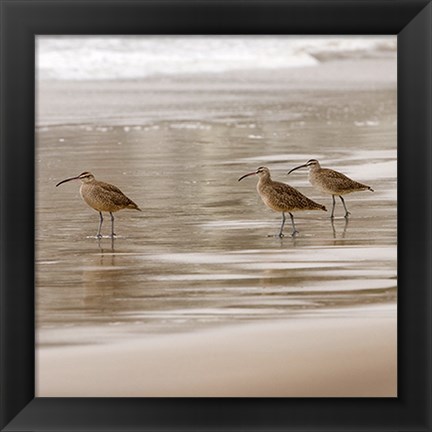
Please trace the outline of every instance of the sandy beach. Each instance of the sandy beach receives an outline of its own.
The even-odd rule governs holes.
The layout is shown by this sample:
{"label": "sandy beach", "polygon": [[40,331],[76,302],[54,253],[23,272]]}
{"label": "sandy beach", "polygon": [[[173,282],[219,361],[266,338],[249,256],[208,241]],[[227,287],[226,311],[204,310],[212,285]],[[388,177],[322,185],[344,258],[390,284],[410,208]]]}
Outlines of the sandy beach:
{"label": "sandy beach", "polygon": [[352,318],[324,318],[305,321],[297,320],[227,328],[196,333],[150,337],[140,341],[103,346],[55,348],[38,351],[37,363],[43,366],[37,380],[38,391],[44,396],[149,397],[194,397],[198,395],[204,397],[391,397],[397,396],[396,322],[394,309],[388,306],[372,313],[369,320],[354,311]]}
{"label": "sandy beach", "polygon": [[[135,79],[39,80],[37,85],[36,160],[36,396],[212,397],[397,397],[397,280],[396,55],[384,50],[373,56],[321,59],[319,66],[269,70],[238,70],[219,73],[176,74]],[[275,180],[286,182],[330,209],[332,197],[321,194],[308,183],[306,170],[287,175],[288,170],[313,158],[373,187],[375,192],[361,192],[345,197],[352,217],[346,221],[339,201],[334,222],[326,212],[308,212],[295,214],[299,237],[270,238],[280,227],[280,215],[267,209],[256,194],[256,178],[236,181],[242,175],[264,165],[270,168]],[[144,209],[142,213],[127,210],[116,213],[116,240],[108,239],[109,216],[105,218],[102,240],[94,238],[100,218],[79,197],[79,184],[71,182],[56,188],[56,182],[90,169],[97,178],[116,185]]]}

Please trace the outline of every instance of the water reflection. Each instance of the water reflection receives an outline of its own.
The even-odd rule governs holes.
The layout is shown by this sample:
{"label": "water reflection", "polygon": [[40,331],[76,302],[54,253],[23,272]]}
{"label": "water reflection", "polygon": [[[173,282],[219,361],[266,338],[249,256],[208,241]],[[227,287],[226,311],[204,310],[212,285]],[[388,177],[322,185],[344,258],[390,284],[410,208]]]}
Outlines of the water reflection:
{"label": "water reflection", "polygon": [[[345,239],[346,234],[349,223],[349,218],[343,218],[343,229],[341,233],[340,234],[340,238]],[[334,239],[338,238],[337,237],[337,234],[335,226],[335,220],[334,218],[330,218],[333,234]],[[340,244],[337,242],[335,242],[335,245]]]}
{"label": "water reflection", "polygon": [[114,252],[114,247],[116,236],[110,236],[109,239],[109,247],[107,250],[107,246],[105,242],[104,243],[100,237],[95,237],[97,240],[98,246],[102,256],[106,251],[113,252]]}

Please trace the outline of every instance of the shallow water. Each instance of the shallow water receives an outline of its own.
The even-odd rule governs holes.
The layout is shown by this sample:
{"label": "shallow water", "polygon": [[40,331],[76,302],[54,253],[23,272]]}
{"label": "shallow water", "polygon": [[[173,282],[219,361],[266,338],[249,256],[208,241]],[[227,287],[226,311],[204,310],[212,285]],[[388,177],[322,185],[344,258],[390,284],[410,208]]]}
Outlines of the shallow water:
{"label": "shallow water", "polygon": [[[37,129],[36,240],[36,283],[38,343],[42,345],[97,343],[152,334],[195,330],[205,327],[273,319],[352,313],[353,307],[376,305],[385,307],[396,302],[396,279],[397,191],[395,90],[356,95],[336,93],[316,95],[311,103],[291,104],[269,98],[272,103],[234,102],[203,111],[203,116],[188,118],[187,106],[181,119],[150,121],[119,126],[116,118],[95,124],[45,126]],[[308,212],[295,214],[299,237],[290,238],[291,224],[287,217],[284,239],[267,236],[278,233],[281,217],[264,206],[256,192],[256,178],[251,176],[239,183],[238,178],[262,165],[270,167],[274,180],[287,182],[331,210],[331,198],[313,189],[307,181],[307,170],[299,170],[287,177],[287,170],[316,157],[325,166],[333,168],[369,185],[375,190],[348,195],[345,200],[352,215],[347,223],[340,200],[336,206],[336,218],[332,224],[328,212]],[[142,212],[125,210],[115,214],[117,238],[94,238],[100,217],[80,199],[78,181],[55,187],[56,182],[86,170],[92,171],[96,178],[116,185],[142,208]],[[106,215],[102,231],[106,237],[110,231],[110,218]]]}

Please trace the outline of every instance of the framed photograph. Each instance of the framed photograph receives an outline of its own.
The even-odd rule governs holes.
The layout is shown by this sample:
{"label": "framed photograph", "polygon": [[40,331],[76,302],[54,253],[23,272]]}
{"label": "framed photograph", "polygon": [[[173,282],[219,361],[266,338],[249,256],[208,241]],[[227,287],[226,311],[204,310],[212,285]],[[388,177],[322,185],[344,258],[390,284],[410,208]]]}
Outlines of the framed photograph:
{"label": "framed photograph", "polygon": [[431,390],[430,202],[431,192],[431,2],[273,2],[37,1],[28,2],[1,1],[1,70],[1,430],[372,430],[429,431]]}

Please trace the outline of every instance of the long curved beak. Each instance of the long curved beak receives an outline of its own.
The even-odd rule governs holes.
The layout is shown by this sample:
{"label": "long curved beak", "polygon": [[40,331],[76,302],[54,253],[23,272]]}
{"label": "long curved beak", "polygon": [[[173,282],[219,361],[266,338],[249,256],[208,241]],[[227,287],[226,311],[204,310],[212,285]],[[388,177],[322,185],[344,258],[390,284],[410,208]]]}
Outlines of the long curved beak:
{"label": "long curved beak", "polygon": [[246,174],[239,178],[238,181],[240,181],[246,177],[253,175],[256,175],[256,172],[252,172],[247,174]]}
{"label": "long curved beak", "polygon": [[75,176],[75,177],[68,178],[63,180],[56,184],[56,188],[57,187],[62,184],[66,182],[74,180],[79,179],[79,176]]}
{"label": "long curved beak", "polygon": [[298,166],[290,170],[287,174],[288,175],[294,171],[299,169],[302,168],[307,167],[307,164],[303,164],[303,165]]}

